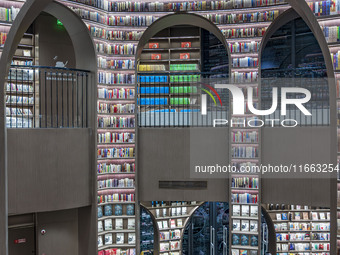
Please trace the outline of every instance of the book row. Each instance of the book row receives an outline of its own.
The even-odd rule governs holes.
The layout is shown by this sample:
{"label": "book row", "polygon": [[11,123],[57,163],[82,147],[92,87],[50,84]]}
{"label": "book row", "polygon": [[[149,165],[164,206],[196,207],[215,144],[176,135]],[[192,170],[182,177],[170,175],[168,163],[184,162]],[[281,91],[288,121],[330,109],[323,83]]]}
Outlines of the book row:
{"label": "book row", "polygon": [[277,233],[276,236],[276,241],[278,242],[287,241],[329,241],[330,239],[330,233],[313,233],[311,234],[308,232],[304,233]]}
{"label": "book row", "polygon": [[165,253],[163,253],[164,251],[179,250],[180,248],[180,241],[171,241],[168,243],[166,242],[160,243],[160,253],[161,251],[163,255]]}
{"label": "book row", "polygon": [[102,88],[98,88],[98,98],[101,99],[134,99],[135,97],[135,89],[126,88],[112,89]]}
{"label": "book row", "polygon": [[97,166],[97,173],[100,174],[120,173],[134,173],[135,171],[135,164],[133,163],[129,163],[125,162],[121,164],[105,163],[99,163]]}
{"label": "book row", "polygon": [[134,179],[126,178],[122,178],[124,179],[113,179],[99,180],[98,183],[98,187],[99,189],[110,188],[134,188]]}
{"label": "book row", "polygon": [[246,28],[239,28],[227,29],[223,29],[221,30],[222,34],[227,38],[225,39],[240,38],[244,38],[261,37],[264,35],[267,29],[267,27],[259,27],[253,28],[250,27]]}
{"label": "book row", "polygon": [[234,131],[233,133],[232,131],[231,137],[232,141],[236,143],[254,143],[258,142],[259,136],[257,131]]}
{"label": "book row", "polygon": [[235,246],[250,246],[254,247],[258,246],[258,236],[256,235],[238,234],[232,234],[232,245]]}
{"label": "book row", "polygon": [[0,7],[0,20],[2,21],[13,22],[20,10],[20,8],[16,8],[12,6],[13,7],[8,8],[2,7]]}
{"label": "book row", "polygon": [[164,232],[160,232],[160,241],[168,241],[177,240],[181,238],[181,231],[178,229],[174,230]]}
{"label": "book row", "polygon": [[136,250],[134,249],[126,249],[114,248],[110,248],[112,249],[107,249],[98,251],[98,255],[136,255]]}
{"label": "book row", "polygon": [[249,53],[258,52],[260,49],[260,42],[257,42],[254,41],[250,42],[237,42],[229,43],[229,46],[231,53]]}
{"label": "book row", "polygon": [[103,217],[118,216],[124,216],[122,215],[129,216],[134,216],[135,214],[135,209],[134,204],[128,204],[123,206],[122,204],[110,205],[109,203],[108,205],[102,206],[98,206],[98,212],[97,210],[98,215],[97,215],[99,219]]}
{"label": "book row", "polygon": [[33,104],[34,102],[34,97],[24,97],[20,96],[6,95],[6,103],[9,104]]}
{"label": "book row", "polygon": [[174,2],[170,1],[162,2],[142,1],[144,2],[132,1],[114,1],[114,2],[107,0],[76,0],[74,1],[97,7],[106,11],[115,12],[162,12],[185,11],[196,11],[219,10],[223,10],[240,8],[257,7],[272,5],[277,4],[284,3],[284,0],[228,0],[206,1],[188,1]]}
{"label": "book row", "polygon": [[257,147],[247,146],[233,146],[232,149],[232,157],[235,158],[257,158],[259,155],[259,151]]}
{"label": "book row", "polygon": [[340,41],[340,27],[338,26],[321,26],[321,30],[322,29],[327,42],[329,43],[338,42]]}
{"label": "book row", "polygon": [[114,104],[99,102],[97,102],[97,113],[134,113],[135,111],[135,104]]}
{"label": "book row", "polygon": [[233,193],[235,194],[231,194],[231,199],[232,203],[256,204],[258,201],[258,194],[242,193]]}
{"label": "book row", "polygon": [[134,157],[134,148],[132,147],[124,147],[120,148],[119,147],[115,148],[99,148],[97,153],[98,159],[102,159],[119,158],[129,158]]}
{"label": "book row", "polygon": [[307,212],[299,212],[279,213],[276,214],[276,220],[290,220],[288,221],[296,220],[294,221],[301,220],[307,220],[311,219],[312,221],[316,221],[321,220],[319,221],[326,220],[330,220],[330,212],[311,212],[305,211]]}
{"label": "book row", "polygon": [[33,114],[31,110],[32,109],[23,108],[25,109],[19,108],[6,107],[6,116],[10,116],[15,115],[16,117],[21,116],[32,116],[33,118]]}
{"label": "book row", "polygon": [[233,58],[232,61],[232,66],[235,67],[257,67],[259,63],[258,58],[246,57],[242,58]]}
{"label": "book row", "polygon": [[108,117],[98,117],[98,123],[97,127],[100,128],[134,128],[135,126],[135,118],[133,117],[121,117],[112,116]]}
{"label": "book row", "polygon": [[275,10],[271,11],[258,12],[250,13],[244,13],[216,14],[208,14],[202,15],[206,18],[212,22],[216,23],[217,24],[233,24],[240,23],[259,22],[272,21],[279,16],[280,12],[279,10]]}
{"label": "book row", "polygon": [[245,232],[257,232],[258,230],[258,221],[256,220],[233,220],[232,230],[234,231]]}
{"label": "book row", "polygon": [[152,16],[154,15],[146,16],[140,16],[142,15],[134,16],[129,16],[131,15],[123,16],[119,16],[103,15],[97,12],[78,8],[70,8],[83,19],[91,20],[94,21],[99,22],[106,25],[115,26],[147,26],[151,25],[154,21],[158,19],[158,17]]}
{"label": "book row", "polygon": [[330,223],[312,223],[294,222],[290,222],[288,223],[284,223],[274,224],[275,231],[279,232],[282,231],[326,231],[330,231]]}
{"label": "book row", "polygon": [[166,217],[173,216],[186,216],[188,213],[187,207],[184,207],[180,206],[178,207],[174,207],[169,209],[169,211],[168,212],[168,208],[159,209],[155,209],[156,218]]}
{"label": "book row", "polygon": [[185,71],[189,70],[190,71],[194,70],[198,70],[199,68],[197,64],[170,64],[169,70],[172,71]]}
{"label": "book row", "polygon": [[[182,228],[183,226],[183,219],[171,219],[169,220],[169,224],[168,226],[168,221],[165,220],[161,221],[157,221],[158,226],[160,230],[164,229],[168,229],[171,228],[171,229],[178,228]],[[164,217],[166,217],[165,215]]]}
{"label": "book row", "polygon": [[231,81],[234,83],[248,83],[257,82],[258,76],[258,72],[232,72],[231,75]]}
{"label": "book row", "polygon": [[317,16],[322,16],[339,14],[340,12],[340,1],[338,0],[327,0],[325,1],[308,1],[307,3],[311,9],[313,13]]}
{"label": "book row", "polygon": [[188,205],[195,205],[198,203],[195,201],[189,201],[191,202],[183,201],[172,201],[168,202],[160,201],[151,201],[151,205],[152,209],[154,207],[158,208],[156,207],[174,206],[177,207],[175,206]]}
{"label": "book row", "polygon": [[91,35],[94,37],[110,40],[115,41],[113,40],[124,41],[128,40],[133,41],[138,41],[142,35],[143,32],[139,31],[113,31],[98,27],[89,24],[87,25]]}
{"label": "book row", "polygon": [[6,117],[6,127],[8,128],[12,127],[19,128],[32,128],[33,124],[33,123],[32,119],[24,118],[22,116],[19,116],[15,117]]}
{"label": "book row", "polygon": [[166,69],[165,65],[144,65],[140,64],[139,66],[138,64],[138,71],[142,72],[149,71],[166,71]]}
{"label": "book row", "polygon": [[233,211],[232,216],[235,217],[255,217],[253,218],[258,217],[258,206],[240,205],[233,205],[232,210]]}
{"label": "book row", "polygon": [[100,68],[102,68],[107,69],[105,68],[112,69],[121,69],[134,70],[135,68],[135,61],[130,59],[110,60],[107,59],[102,57],[98,57],[97,61],[99,69]]}
{"label": "book row", "polygon": [[134,84],[135,82],[135,75],[133,74],[112,73],[109,72],[98,72],[98,82],[104,84]]}
{"label": "book row", "polygon": [[103,53],[113,55],[132,55],[136,54],[137,46],[138,45],[130,44],[114,44],[98,43],[97,41],[96,46],[96,51],[99,53]]}
{"label": "book row", "polygon": [[[129,218],[125,220],[124,219],[120,218],[113,219],[109,218],[102,221],[98,221],[98,230],[99,234],[104,231],[121,230],[135,230],[135,219],[133,218]],[[123,226],[126,225],[126,227]]]}
{"label": "book row", "polygon": [[119,202],[134,202],[135,200],[135,194],[131,194],[113,193],[114,194],[99,195],[97,200],[98,204],[104,203]]}
{"label": "book row", "polygon": [[168,76],[147,76],[142,75],[138,76],[138,82],[143,83],[167,83],[168,81]]}
{"label": "book row", "polygon": [[277,244],[277,252],[282,252],[280,251],[286,252],[291,251],[289,252],[304,251],[302,252],[311,251],[330,251],[330,243],[316,243],[312,244],[308,243],[290,243],[286,244]]}
{"label": "book row", "polygon": [[183,94],[194,93],[198,93],[198,90],[196,86],[171,86],[169,91],[169,87],[140,87],[138,88],[140,92],[138,93],[143,94],[168,94],[169,92],[173,94]]}
{"label": "book row", "polygon": [[[104,245],[112,245],[116,244],[117,245],[124,245],[126,240],[127,242],[127,244],[132,245],[136,244],[135,235],[135,233],[128,233],[127,236],[128,236],[127,240],[125,239],[125,234],[123,233],[118,233],[112,234],[114,233],[109,233],[102,236],[98,236],[98,246],[99,248]],[[114,240],[114,235],[115,237],[115,242],[113,242]]]}
{"label": "book row", "polygon": [[256,189],[258,188],[259,180],[257,177],[233,177],[232,180],[232,187],[235,188],[245,188]]}
{"label": "book row", "polygon": [[256,255],[258,254],[257,250],[247,250],[239,249],[241,250],[237,249],[232,249],[232,255]]}
{"label": "book row", "polygon": [[135,134],[133,133],[126,132],[118,133],[110,132],[107,132],[103,133],[98,133],[97,136],[97,142],[100,143],[134,143],[135,141]]}
{"label": "book row", "polygon": [[12,59],[11,64],[14,65],[18,65],[31,66],[35,63],[34,62],[33,60],[16,60]]}
{"label": "book row", "polygon": [[198,75],[170,75],[170,82],[172,83],[176,83],[195,82],[199,82],[201,79],[201,75],[197,74]]}

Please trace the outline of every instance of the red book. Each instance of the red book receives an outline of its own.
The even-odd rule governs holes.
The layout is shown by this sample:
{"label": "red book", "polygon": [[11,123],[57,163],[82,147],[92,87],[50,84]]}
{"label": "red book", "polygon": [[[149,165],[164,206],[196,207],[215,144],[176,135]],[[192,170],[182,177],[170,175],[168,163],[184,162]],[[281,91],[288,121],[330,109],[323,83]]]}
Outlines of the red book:
{"label": "red book", "polygon": [[159,48],[159,43],[149,43],[149,47],[150,49],[154,49]]}
{"label": "red book", "polygon": [[191,48],[191,42],[181,42],[181,48]]}
{"label": "red book", "polygon": [[190,59],[190,53],[180,53],[180,59]]}
{"label": "red book", "polygon": [[162,59],[161,54],[151,54],[151,59],[154,60],[161,60]]}

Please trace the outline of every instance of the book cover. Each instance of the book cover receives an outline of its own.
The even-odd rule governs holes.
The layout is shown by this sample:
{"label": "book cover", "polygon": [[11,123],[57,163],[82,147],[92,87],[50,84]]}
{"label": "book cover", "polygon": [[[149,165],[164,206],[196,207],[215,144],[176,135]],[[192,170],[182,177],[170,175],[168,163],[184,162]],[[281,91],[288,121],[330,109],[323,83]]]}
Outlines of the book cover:
{"label": "book cover", "polygon": [[108,233],[110,234],[105,234],[105,245],[109,245],[113,243],[112,237],[112,233]]}
{"label": "book cover", "polygon": [[135,219],[130,219],[129,217],[128,222],[128,229],[130,230],[134,230],[135,228]]}
{"label": "book cover", "polygon": [[241,229],[241,225],[240,220],[234,220],[233,223],[233,230],[236,231],[240,231]]}
{"label": "book cover", "polygon": [[242,216],[250,217],[249,216],[249,206],[247,205],[242,205],[241,209],[242,207]]}
{"label": "book cover", "polygon": [[132,216],[136,214],[135,213],[134,204],[128,204],[127,207],[127,214],[128,216]]}
{"label": "book cover", "polygon": [[233,216],[240,216],[240,210],[241,212],[240,208],[240,205],[233,205]]}
{"label": "book cover", "polygon": [[116,236],[116,244],[124,244],[124,233],[117,233]]}
{"label": "book cover", "polygon": [[244,246],[248,246],[249,244],[249,239],[248,235],[242,235],[240,239],[241,241],[241,245]]}
{"label": "book cover", "polygon": [[161,60],[162,59],[162,55],[160,54],[151,54],[151,60]]}
{"label": "book cover", "polygon": [[123,206],[121,204],[117,204],[116,206],[115,204],[115,216],[121,216],[123,211]]}
{"label": "book cover", "polygon": [[251,212],[250,210],[251,215],[249,216],[254,217],[258,217],[258,206],[251,206],[250,209],[251,207]]}
{"label": "book cover", "polygon": [[190,59],[190,53],[180,53],[180,59]]}
{"label": "book cover", "polygon": [[112,205],[105,205],[104,208],[104,215],[107,216],[112,216],[113,214]]}
{"label": "book cover", "polygon": [[191,48],[191,42],[181,42],[181,48]]}
{"label": "book cover", "polygon": [[250,231],[253,232],[257,232],[258,230],[258,222],[256,221],[251,220],[250,223]]}
{"label": "book cover", "polygon": [[103,216],[103,210],[101,206],[99,207],[98,208],[97,214],[98,218],[104,217]]}
{"label": "book cover", "polygon": [[128,236],[128,244],[135,244],[136,242],[135,234],[133,233],[129,233]]}
{"label": "book cover", "polygon": [[242,220],[241,229],[241,231],[245,231],[248,232],[249,230],[249,220]]}
{"label": "book cover", "polygon": [[115,219],[115,229],[118,230],[122,230],[123,228],[123,219]]}
{"label": "book cover", "polygon": [[102,232],[103,230],[103,222],[102,221],[98,221],[98,232]]}
{"label": "book cover", "polygon": [[149,47],[150,49],[154,49],[159,48],[159,43],[149,43]]}
{"label": "book cover", "polygon": [[113,229],[112,219],[105,219],[104,224],[105,231],[108,231]]}

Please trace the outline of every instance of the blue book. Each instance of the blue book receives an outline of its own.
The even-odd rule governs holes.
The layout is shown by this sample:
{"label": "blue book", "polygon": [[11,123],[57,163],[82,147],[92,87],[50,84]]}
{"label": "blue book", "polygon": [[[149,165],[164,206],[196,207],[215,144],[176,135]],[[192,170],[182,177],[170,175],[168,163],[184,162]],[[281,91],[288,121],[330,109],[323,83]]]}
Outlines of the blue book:
{"label": "blue book", "polygon": [[127,215],[131,216],[136,214],[135,213],[134,204],[128,204],[127,207]]}
{"label": "blue book", "polygon": [[115,216],[121,216],[123,211],[123,206],[121,204],[117,204],[116,206],[115,204]]}

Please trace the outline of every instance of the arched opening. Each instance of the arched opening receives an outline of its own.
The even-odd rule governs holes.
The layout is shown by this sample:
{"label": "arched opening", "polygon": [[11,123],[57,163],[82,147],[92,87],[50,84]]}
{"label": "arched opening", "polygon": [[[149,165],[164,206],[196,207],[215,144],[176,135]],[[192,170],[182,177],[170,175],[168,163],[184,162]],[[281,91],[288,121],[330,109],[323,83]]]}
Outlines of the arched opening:
{"label": "arched opening", "polygon": [[[155,21],[144,33],[137,48],[137,55],[138,123],[139,127],[164,127],[211,126],[214,118],[227,118],[228,95],[220,89],[214,89],[215,83],[225,83],[229,81],[229,59],[228,48],[221,32],[214,24],[200,16],[191,14],[172,14]],[[167,24],[172,24],[170,28]]]}
{"label": "arched opening", "polygon": [[[268,31],[263,43],[261,53],[261,99],[262,109],[270,110],[274,103],[273,98],[277,98],[277,109],[272,111],[270,115],[265,116],[265,120],[274,119],[289,119],[290,125],[309,126],[328,126],[330,123],[330,107],[329,84],[325,60],[319,44],[312,31],[304,21],[296,12],[291,9],[282,14],[271,26]],[[303,107],[298,107],[290,102],[286,105],[287,100],[281,100],[284,95],[289,101],[293,100],[302,102]],[[289,91],[286,95],[282,93],[285,86]],[[296,87],[304,89],[304,91],[293,91]],[[278,89],[277,94],[274,93],[273,87]],[[311,98],[308,98],[309,91]]]}

